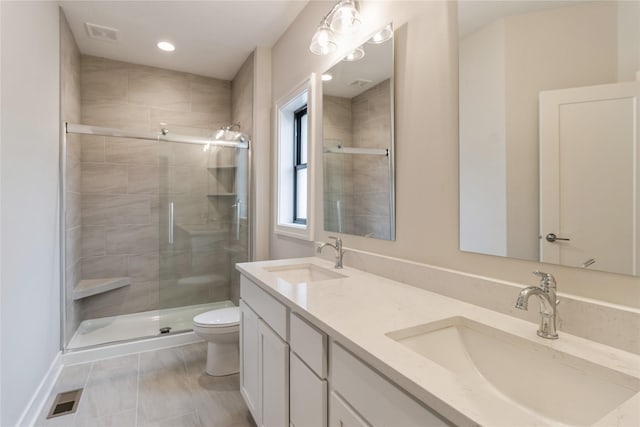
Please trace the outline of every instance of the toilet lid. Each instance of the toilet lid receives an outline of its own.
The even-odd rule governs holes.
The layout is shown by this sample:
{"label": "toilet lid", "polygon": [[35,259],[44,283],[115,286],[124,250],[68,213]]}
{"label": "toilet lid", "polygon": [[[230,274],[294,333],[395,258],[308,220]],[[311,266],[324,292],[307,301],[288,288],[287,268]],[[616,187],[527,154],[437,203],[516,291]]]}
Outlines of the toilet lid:
{"label": "toilet lid", "polygon": [[234,306],[210,311],[200,314],[194,317],[193,321],[199,324],[214,327],[221,326],[228,326],[231,324],[236,324],[240,322],[240,314],[239,307]]}

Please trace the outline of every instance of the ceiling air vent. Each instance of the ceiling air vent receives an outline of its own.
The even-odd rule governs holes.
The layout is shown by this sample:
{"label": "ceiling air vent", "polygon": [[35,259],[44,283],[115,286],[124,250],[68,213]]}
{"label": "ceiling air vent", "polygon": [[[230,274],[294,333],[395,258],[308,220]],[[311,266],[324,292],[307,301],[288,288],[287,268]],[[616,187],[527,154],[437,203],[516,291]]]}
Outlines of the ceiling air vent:
{"label": "ceiling air vent", "polygon": [[355,86],[359,88],[362,88],[372,83],[372,81],[367,79],[357,79],[348,84],[350,85],[348,86]]}
{"label": "ceiling air vent", "polygon": [[85,24],[89,37],[95,39],[109,41],[113,42],[118,41],[119,37],[119,30],[112,28],[95,24],[89,23],[85,23]]}

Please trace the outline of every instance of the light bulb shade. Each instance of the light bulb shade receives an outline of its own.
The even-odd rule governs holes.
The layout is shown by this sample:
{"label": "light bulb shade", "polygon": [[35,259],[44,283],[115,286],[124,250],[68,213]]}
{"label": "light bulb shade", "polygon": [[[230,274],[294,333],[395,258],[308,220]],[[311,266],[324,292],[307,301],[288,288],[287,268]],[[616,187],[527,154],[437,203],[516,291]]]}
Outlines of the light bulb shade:
{"label": "light bulb shade", "polygon": [[344,34],[348,34],[356,32],[358,30],[361,23],[359,13],[354,0],[342,0],[337,8],[333,13],[331,17],[331,21],[330,25],[331,29],[337,33]]}
{"label": "light bulb shade", "polygon": [[317,55],[325,55],[330,54],[336,51],[337,45],[334,34],[330,28],[325,24],[319,27],[313,37],[309,48],[311,52]]}
{"label": "light bulb shade", "polygon": [[391,24],[389,24],[373,35],[368,41],[368,43],[376,44],[380,44],[385,42],[390,39],[393,35],[393,32]]}
{"label": "light bulb shade", "polygon": [[346,61],[356,61],[361,59],[365,56],[365,52],[363,48],[360,46],[346,56],[345,56],[343,60]]}

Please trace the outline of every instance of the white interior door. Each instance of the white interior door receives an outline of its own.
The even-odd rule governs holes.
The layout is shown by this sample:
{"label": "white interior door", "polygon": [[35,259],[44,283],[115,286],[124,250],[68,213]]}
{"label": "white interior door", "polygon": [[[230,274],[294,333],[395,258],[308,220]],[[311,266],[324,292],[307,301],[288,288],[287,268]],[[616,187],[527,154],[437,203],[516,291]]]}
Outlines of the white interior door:
{"label": "white interior door", "polygon": [[[579,267],[590,260],[596,261],[591,268],[625,274],[637,274],[640,261],[638,250],[640,235],[638,214],[640,209],[638,193],[640,186],[638,167],[640,163],[640,151],[638,136],[640,81],[542,92],[540,96],[540,261]],[[545,237],[550,233],[569,240],[550,242]]]}

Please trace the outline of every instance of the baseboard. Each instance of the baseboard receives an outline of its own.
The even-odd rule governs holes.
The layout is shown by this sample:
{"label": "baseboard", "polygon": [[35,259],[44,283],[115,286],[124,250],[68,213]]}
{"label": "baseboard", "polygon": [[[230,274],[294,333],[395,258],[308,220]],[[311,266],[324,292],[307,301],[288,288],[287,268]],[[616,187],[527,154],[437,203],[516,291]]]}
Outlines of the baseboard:
{"label": "baseboard", "polygon": [[194,332],[184,332],[186,333],[173,334],[151,338],[107,345],[81,350],[74,350],[64,353],[63,358],[63,362],[65,366],[88,362],[142,352],[155,350],[189,344],[202,341]]}
{"label": "baseboard", "polygon": [[32,427],[36,422],[39,415],[42,411],[63,367],[62,360],[62,352],[58,352],[52,362],[50,366],[31,399],[19,419],[17,425],[23,427]]}

